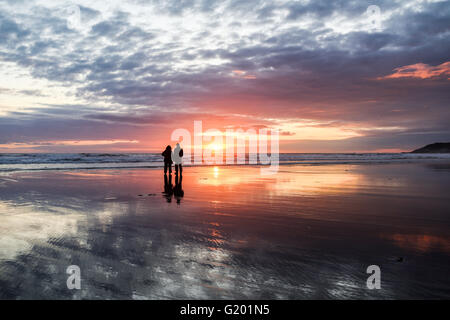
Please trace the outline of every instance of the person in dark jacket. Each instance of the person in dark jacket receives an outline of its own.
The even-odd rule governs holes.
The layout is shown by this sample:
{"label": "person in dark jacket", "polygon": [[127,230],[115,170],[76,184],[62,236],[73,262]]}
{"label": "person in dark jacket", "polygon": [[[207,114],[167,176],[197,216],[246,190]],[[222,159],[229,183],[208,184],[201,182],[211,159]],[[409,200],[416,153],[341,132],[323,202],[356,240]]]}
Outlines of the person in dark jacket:
{"label": "person in dark jacket", "polygon": [[172,172],[172,150],[170,145],[168,145],[165,150],[166,151],[162,152],[162,156],[164,157],[164,173],[167,174],[167,170],[169,170],[169,174],[173,173]]}

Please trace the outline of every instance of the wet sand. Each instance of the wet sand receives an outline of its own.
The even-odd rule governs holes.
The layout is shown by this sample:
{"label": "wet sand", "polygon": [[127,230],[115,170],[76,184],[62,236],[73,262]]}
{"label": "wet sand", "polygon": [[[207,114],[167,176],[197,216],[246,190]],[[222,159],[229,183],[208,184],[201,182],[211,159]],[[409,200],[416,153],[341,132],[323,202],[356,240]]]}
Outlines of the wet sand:
{"label": "wet sand", "polygon": [[[448,271],[450,264],[450,203],[448,193],[450,186],[450,166],[445,163],[399,163],[395,164],[347,165],[283,165],[275,176],[262,176],[258,167],[185,167],[182,183],[173,194],[164,182],[164,176],[160,169],[49,171],[2,173],[0,177],[0,299],[318,299],[427,299],[450,298],[450,279]],[[366,267],[374,264],[381,267],[381,290],[369,290],[366,286]],[[68,265],[79,265],[81,272],[81,290],[69,290],[66,285]]]}

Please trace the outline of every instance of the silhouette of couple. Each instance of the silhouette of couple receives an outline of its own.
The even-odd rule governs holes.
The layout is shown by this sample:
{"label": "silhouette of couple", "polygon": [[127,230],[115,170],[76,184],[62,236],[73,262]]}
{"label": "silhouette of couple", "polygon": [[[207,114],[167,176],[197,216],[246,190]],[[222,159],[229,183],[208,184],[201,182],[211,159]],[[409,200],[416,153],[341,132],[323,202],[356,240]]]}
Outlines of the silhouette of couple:
{"label": "silhouette of couple", "polygon": [[164,172],[166,175],[168,170],[170,175],[172,172],[172,163],[176,164],[175,165],[175,172],[177,176],[179,171],[181,177],[182,174],[182,164],[183,150],[180,146],[178,142],[175,148],[172,153],[172,151],[171,147],[169,144],[166,148],[162,153],[163,158],[164,156]]}
{"label": "silhouette of couple", "polygon": [[[178,142],[175,148],[172,153],[171,145],[168,145],[162,155],[164,158],[164,190],[163,195],[166,199],[168,203],[172,201],[172,196],[174,196],[179,205],[184,194],[182,187],[182,163],[183,151]],[[173,186],[172,181],[172,163],[176,164],[175,165],[175,186]],[[169,176],[167,176],[167,171],[169,171]]]}

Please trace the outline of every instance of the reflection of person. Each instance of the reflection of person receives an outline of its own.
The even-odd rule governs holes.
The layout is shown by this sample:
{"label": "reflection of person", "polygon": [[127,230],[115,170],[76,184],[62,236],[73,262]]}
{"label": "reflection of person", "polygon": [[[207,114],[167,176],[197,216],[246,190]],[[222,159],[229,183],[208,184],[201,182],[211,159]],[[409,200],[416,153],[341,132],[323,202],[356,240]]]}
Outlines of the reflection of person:
{"label": "reflection of person", "polygon": [[175,186],[173,189],[173,193],[175,198],[177,202],[177,204],[180,204],[181,200],[181,199],[184,195],[184,192],[182,188],[182,179],[181,170],[179,178],[177,174],[175,177]]}
{"label": "reflection of person", "polygon": [[168,145],[165,150],[166,151],[162,152],[162,156],[164,157],[164,171],[165,175],[167,173],[167,169],[169,169],[169,174],[173,173],[172,172],[172,166],[171,168],[172,162],[172,152],[171,147],[172,146]]}
{"label": "reflection of person", "polygon": [[179,143],[177,143],[175,148],[173,151],[173,159],[175,166],[175,172],[177,176],[179,170],[181,176],[182,172],[182,165],[183,149],[181,148]]}
{"label": "reflection of person", "polygon": [[174,189],[172,183],[172,176],[173,175],[169,174],[169,178],[165,173],[164,178],[164,187],[163,196],[166,198],[167,202],[171,202],[172,198],[172,196],[174,193]]}

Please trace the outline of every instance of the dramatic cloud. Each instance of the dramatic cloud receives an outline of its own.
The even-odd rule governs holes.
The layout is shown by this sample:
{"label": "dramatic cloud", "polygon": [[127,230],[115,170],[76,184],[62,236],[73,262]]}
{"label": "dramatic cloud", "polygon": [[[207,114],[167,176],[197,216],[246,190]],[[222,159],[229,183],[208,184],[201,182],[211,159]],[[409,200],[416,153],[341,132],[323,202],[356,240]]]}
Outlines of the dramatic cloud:
{"label": "dramatic cloud", "polygon": [[449,75],[450,77],[450,61],[437,66],[430,66],[426,64],[420,63],[406,66],[402,67],[396,68],[394,73],[390,75],[379,78],[382,79],[409,78],[409,77],[414,78],[424,79],[436,77],[443,76],[447,77],[447,80],[450,80]]}
{"label": "dramatic cloud", "polygon": [[[282,151],[362,151],[388,149],[409,149],[438,140],[450,140],[449,82],[450,22],[450,7],[447,1],[290,1],[236,0],[220,1],[200,0],[178,1],[40,1],[3,1],[0,6],[0,142],[5,146],[15,143],[33,144],[45,141],[67,141],[78,140],[123,141],[132,150],[156,150],[170,138],[171,129],[192,127],[192,120],[202,120],[206,127],[254,126],[263,125],[281,129]],[[48,145],[45,150],[58,150]]]}

